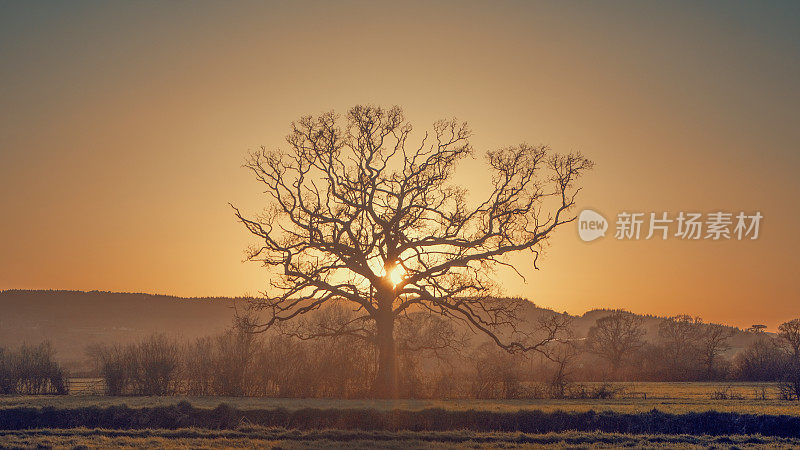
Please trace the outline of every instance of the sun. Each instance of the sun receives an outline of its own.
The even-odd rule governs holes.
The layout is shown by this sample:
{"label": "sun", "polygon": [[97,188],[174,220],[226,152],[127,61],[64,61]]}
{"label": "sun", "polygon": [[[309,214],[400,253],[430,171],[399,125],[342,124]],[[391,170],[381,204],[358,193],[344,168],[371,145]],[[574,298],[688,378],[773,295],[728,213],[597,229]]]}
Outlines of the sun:
{"label": "sun", "polygon": [[402,281],[405,274],[405,271],[402,266],[398,264],[391,269],[389,273],[389,279],[393,286],[395,287]]}

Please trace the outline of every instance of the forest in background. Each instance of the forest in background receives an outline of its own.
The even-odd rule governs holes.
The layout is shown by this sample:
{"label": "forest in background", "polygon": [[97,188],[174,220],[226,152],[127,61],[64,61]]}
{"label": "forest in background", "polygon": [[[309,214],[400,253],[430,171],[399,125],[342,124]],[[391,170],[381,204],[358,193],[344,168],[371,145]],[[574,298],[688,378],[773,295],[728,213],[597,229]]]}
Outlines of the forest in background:
{"label": "forest in background", "polygon": [[[61,291],[5,291],[0,294],[0,344],[5,368],[29,359],[28,373],[44,367],[46,380],[32,386],[45,386],[56,376],[102,376],[110,395],[202,395],[357,398],[367,396],[376,365],[373,347],[353,336],[336,336],[310,341],[278,333],[252,334],[233,325],[235,298],[186,299],[138,294]],[[540,308],[523,299],[507,299],[522,304],[529,324],[556,316],[569,320],[570,338],[553,344],[550,354],[509,354],[462,326],[418,311],[408,314],[397,329],[402,395],[413,398],[589,398],[615,395],[602,386],[588,389],[578,381],[786,381],[798,372],[791,349],[780,337],[757,329],[746,330],[706,323],[689,316],[662,318],[619,311],[595,310],[575,317]],[[349,312],[335,305],[316,312],[306,320],[306,327],[332,326]],[[787,398],[797,397],[790,388],[782,394]]]}

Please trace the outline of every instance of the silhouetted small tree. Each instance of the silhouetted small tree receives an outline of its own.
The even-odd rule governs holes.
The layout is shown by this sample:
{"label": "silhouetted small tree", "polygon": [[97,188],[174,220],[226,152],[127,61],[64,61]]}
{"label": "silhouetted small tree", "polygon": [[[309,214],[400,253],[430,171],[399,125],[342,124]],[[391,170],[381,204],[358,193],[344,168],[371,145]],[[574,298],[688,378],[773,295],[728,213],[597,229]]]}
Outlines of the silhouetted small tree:
{"label": "silhouetted small tree", "polygon": [[569,388],[572,383],[572,378],[573,364],[580,354],[580,350],[574,341],[566,341],[556,344],[549,354],[549,358],[554,364],[554,369],[549,383],[550,387],[549,397],[554,398],[566,398]]}
{"label": "silhouetted small tree", "polygon": [[706,377],[709,381],[715,378],[717,368],[720,355],[730,349],[729,340],[736,333],[733,328],[715,324],[706,325],[698,344],[702,364],[705,368]]}
{"label": "silhouetted small tree", "polygon": [[605,359],[610,364],[612,371],[612,377],[617,377],[622,366],[627,363],[634,353],[644,345],[643,339],[645,332],[643,325],[643,319],[626,311],[618,310],[598,319],[588,332],[586,343],[589,350]]}
{"label": "silhouetted small tree", "polygon": [[788,361],[786,355],[777,344],[774,339],[764,333],[762,338],[754,341],[746,348],[735,356],[734,363],[739,378],[744,381],[779,381],[784,378],[787,369]]}
{"label": "silhouetted small tree", "polygon": [[779,328],[778,338],[781,346],[787,354],[789,360],[787,365],[786,372],[781,388],[782,396],[787,399],[800,400],[800,319],[794,319],[780,325]]}
{"label": "silhouetted small tree", "polygon": [[800,319],[794,319],[780,325],[778,334],[781,344],[792,358],[792,359],[800,361]]}
{"label": "silhouetted small tree", "polygon": [[662,349],[662,354],[666,362],[667,377],[672,380],[686,381],[695,378],[699,371],[699,364],[702,357],[700,346],[701,340],[704,334],[703,324],[700,318],[694,318],[688,315],[680,315],[663,319],[659,325],[659,336]]}

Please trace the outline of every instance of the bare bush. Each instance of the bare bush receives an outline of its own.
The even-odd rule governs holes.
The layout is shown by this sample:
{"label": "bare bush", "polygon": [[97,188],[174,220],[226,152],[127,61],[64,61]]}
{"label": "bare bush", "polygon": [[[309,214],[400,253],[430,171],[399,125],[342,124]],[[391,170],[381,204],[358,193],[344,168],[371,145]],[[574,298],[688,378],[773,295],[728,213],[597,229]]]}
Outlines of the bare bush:
{"label": "bare bush", "polygon": [[12,380],[10,355],[4,348],[0,347],[0,394],[10,394],[12,391],[13,384]]}
{"label": "bare bush", "polygon": [[131,383],[136,371],[136,362],[134,349],[129,346],[116,345],[108,347],[102,346],[97,348],[96,355],[99,361],[98,365],[100,369],[100,373],[105,382],[106,390],[107,394],[117,396],[128,393]]}
{"label": "bare bush", "polygon": [[800,378],[795,373],[779,384],[779,397],[784,400],[790,400],[795,401],[800,400]]}
{"label": "bare bush", "polygon": [[187,394],[199,396],[214,395],[215,361],[216,363],[215,344],[215,339],[210,336],[198,338],[187,346],[185,355],[186,361],[184,371],[185,381],[184,385]]}
{"label": "bare bush", "polygon": [[767,400],[769,397],[768,392],[768,388],[765,386],[758,386],[753,389],[753,394],[754,392],[753,398],[757,400]]}
{"label": "bare bush", "polygon": [[101,375],[105,382],[107,393],[111,395],[170,395],[179,391],[179,373],[181,358],[181,349],[177,342],[168,338],[164,335],[155,334],[137,344],[102,346],[91,350],[97,357]]}
{"label": "bare bush", "polygon": [[406,397],[414,398],[434,396],[434,390],[445,396],[453,396],[457,388],[451,381],[454,371],[453,362],[467,347],[469,342],[465,331],[458,331],[453,322],[431,313],[422,311],[402,315],[398,320],[395,338],[397,342],[400,367],[400,392]]}
{"label": "bare bush", "polygon": [[304,343],[286,336],[276,335],[268,338],[264,346],[256,355],[256,365],[260,368],[256,375],[257,385],[256,395],[264,396],[305,398],[312,396],[312,386],[313,375],[310,370],[311,358]]}
{"label": "bare bush", "polygon": [[157,334],[151,336],[140,343],[136,348],[137,369],[134,383],[137,393],[144,395],[169,395],[176,392],[180,366],[181,350],[178,344],[163,334]]}
{"label": "bare bush", "polygon": [[710,395],[710,399],[715,400],[740,400],[744,399],[744,395],[734,392],[731,387],[732,386],[728,386],[723,388],[714,390]]}
{"label": "bare bush", "polygon": [[497,398],[510,399],[523,397],[523,378],[524,374],[521,362],[522,357],[507,353],[487,343],[482,345],[474,352],[472,357],[474,374],[470,393],[472,398],[484,399]]}
{"label": "bare bush", "polygon": [[0,393],[33,395],[40,394],[56,394],[63,395],[68,393],[67,373],[55,360],[55,354],[49,341],[36,345],[23,344],[14,353],[0,348]]}
{"label": "bare bush", "polygon": [[570,386],[565,392],[563,398],[574,399],[610,399],[619,397],[624,393],[625,389],[622,387],[612,385],[608,383],[603,383],[597,386],[588,386],[583,384]]}

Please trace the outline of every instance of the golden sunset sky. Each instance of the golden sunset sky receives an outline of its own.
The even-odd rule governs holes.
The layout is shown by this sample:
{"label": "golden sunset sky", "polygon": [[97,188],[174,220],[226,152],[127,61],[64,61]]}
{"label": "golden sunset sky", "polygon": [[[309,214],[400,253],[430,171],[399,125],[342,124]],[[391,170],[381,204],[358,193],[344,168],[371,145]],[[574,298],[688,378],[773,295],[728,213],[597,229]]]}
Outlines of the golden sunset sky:
{"label": "golden sunset sky", "polygon": [[[498,274],[507,294],[525,296],[540,305],[577,314],[599,306],[662,315],[686,313],[740,326],[761,322],[771,327],[800,315],[798,280],[800,170],[800,2],[761,2],[102,2],[2,2],[0,15],[0,288],[106,290],[197,296],[254,294],[265,285],[269,275],[254,264],[242,264],[243,250],[253,240],[235,220],[227,201],[253,213],[265,204],[260,187],[241,166],[249,149],[280,147],[292,121],[303,115],[345,109],[357,104],[400,105],[420,132],[438,118],[456,117],[471,123],[477,152],[522,142],[550,145],[556,151],[581,151],[598,164],[585,179],[580,207],[591,207],[613,220],[618,212],[762,212],[761,237],[754,241],[617,241],[610,235],[589,244],[579,241],[575,225],[559,231],[535,272],[528,255],[513,259],[528,282],[508,273]],[[457,178],[479,196],[489,180],[485,167],[478,156],[462,167]]]}

